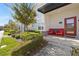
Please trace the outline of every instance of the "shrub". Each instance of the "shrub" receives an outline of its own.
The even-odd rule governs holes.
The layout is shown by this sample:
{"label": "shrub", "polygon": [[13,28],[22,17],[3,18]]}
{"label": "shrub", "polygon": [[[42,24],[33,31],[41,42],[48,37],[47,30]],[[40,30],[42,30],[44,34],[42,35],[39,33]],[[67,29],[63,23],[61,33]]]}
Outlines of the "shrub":
{"label": "shrub", "polygon": [[79,56],[79,48],[72,48],[72,50],[71,55],[74,56]]}
{"label": "shrub", "polygon": [[9,35],[11,33],[9,32],[4,32],[4,35]]}
{"label": "shrub", "polygon": [[43,43],[43,37],[40,37],[34,40],[31,40],[24,42],[24,44],[14,49],[12,53],[13,56],[19,56],[32,55],[34,52],[35,54],[35,51],[41,47]]}
{"label": "shrub", "polygon": [[36,30],[28,30],[28,32],[30,32],[41,33],[40,31]]}
{"label": "shrub", "polygon": [[11,29],[8,28],[4,28],[4,31],[7,32]]}
{"label": "shrub", "polygon": [[9,30],[10,34],[15,34],[16,32],[16,30]]}
{"label": "shrub", "polygon": [[20,36],[22,40],[26,41],[27,40],[31,40],[36,39],[43,36],[41,35],[43,34],[31,32],[24,32],[23,34],[22,32]]}
{"label": "shrub", "polygon": [[11,35],[17,32],[15,31],[17,30],[9,30],[11,29],[7,30],[4,32],[4,35]]}
{"label": "shrub", "polygon": [[15,38],[18,39],[20,39],[20,34],[15,34]]}
{"label": "shrub", "polygon": [[15,38],[15,34],[10,35]]}

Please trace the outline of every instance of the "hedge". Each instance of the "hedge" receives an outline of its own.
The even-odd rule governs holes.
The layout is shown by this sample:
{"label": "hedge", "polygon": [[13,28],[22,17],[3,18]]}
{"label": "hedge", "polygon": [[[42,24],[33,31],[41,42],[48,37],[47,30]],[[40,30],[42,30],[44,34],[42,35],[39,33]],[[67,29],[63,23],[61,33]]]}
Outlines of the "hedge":
{"label": "hedge", "polygon": [[16,34],[15,37],[16,39],[20,39],[20,34]]}
{"label": "hedge", "polygon": [[19,56],[32,55],[32,53],[36,53],[34,52],[41,47],[43,42],[43,37],[39,37],[34,40],[29,40],[25,42],[24,43],[24,44],[16,48],[12,51],[12,56]]}
{"label": "hedge", "polygon": [[11,35],[16,33],[20,31],[16,30],[9,29],[5,31],[4,30],[4,35]]}
{"label": "hedge", "polygon": [[41,33],[40,31],[36,30],[29,30],[26,32],[30,32]]}
{"label": "hedge", "polygon": [[25,32],[20,34],[20,38],[24,41],[36,39],[43,36],[42,35],[41,33],[29,32]]}

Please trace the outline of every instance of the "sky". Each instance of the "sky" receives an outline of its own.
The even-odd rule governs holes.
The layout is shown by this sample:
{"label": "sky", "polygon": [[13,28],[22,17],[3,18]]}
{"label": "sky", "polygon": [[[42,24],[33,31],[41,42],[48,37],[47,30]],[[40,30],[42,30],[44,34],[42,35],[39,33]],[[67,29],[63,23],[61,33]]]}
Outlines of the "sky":
{"label": "sky", "polygon": [[2,3],[0,3],[0,26],[3,26],[8,23],[9,20],[12,19],[11,15],[11,11],[9,7]]}
{"label": "sky", "polygon": [[[3,26],[8,23],[8,21],[12,19],[11,13],[12,11],[8,6],[7,7],[5,3],[0,3],[0,26]],[[39,23],[42,22],[40,23],[44,22],[43,19],[44,19],[43,14],[42,14],[38,12],[37,15],[38,15],[37,18]],[[42,5],[40,4],[38,4],[38,7]],[[10,4],[11,6],[11,3]],[[41,17],[41,18],[40,19],[40,17]],[[41,20],[41,21],[40,22],[40,20]]]}

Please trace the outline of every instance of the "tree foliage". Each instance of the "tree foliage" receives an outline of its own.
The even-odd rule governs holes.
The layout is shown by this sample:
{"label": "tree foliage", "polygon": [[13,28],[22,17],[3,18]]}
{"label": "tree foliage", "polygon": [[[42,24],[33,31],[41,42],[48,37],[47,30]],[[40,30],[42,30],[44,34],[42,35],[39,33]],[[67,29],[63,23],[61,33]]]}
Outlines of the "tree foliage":
{"label": "tree foliage", "polygon": [[11,20],[9,20],[8,25],[7,23],[4,27],[4,30],[18,30],[18,29],[15,22]]}
{"label": "tree foliage", "polygon": [[13,15],[12,13],[13,18],[19,21],[23,24],[27,26],[31,24],[36,22],[35,19],[36,14],[34,9],[34,5],[30,3],[16,3],[12,5],[11,9],[13,10]]}

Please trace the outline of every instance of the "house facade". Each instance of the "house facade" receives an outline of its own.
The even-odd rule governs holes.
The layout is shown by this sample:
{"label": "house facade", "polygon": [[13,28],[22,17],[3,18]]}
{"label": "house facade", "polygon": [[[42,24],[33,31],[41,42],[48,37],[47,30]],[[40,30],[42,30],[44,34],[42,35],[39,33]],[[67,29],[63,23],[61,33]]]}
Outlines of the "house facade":
{"label": "house facade", "polygon": [[75,37],[79,38],[79,4],[78,3],[74,4],[76,3],[48,3],[50,4],[46,4],[39,8],[38,11],[44,14],[45,20],[45,31],[49,32],[48,33],[48,34],[61,36],[62,34],[62,36]]}
{"label": "house facade", "polygon": [[36,14],[36,18],[35,16],[36,22],[37,23],[32,24],[32,29],[35,30],[44,31],[44,27],[45,29],[44,24],[44,14],[39,12],[40,11],[37,11],[39,7],[43,6],[45,4],[43,3],[34,3]]}
{"label": "house facade", "polygon": [[44,31],[44,23],[34,23],[36,24],[32,24],[32,30],[35,30]]}
{"label": "house facade", "polygon": [[18,21],[17,20],[16,25],[19,30],[19,31],[24,32],[24,24],[23,24]]}

